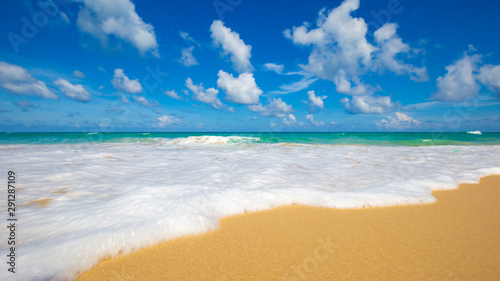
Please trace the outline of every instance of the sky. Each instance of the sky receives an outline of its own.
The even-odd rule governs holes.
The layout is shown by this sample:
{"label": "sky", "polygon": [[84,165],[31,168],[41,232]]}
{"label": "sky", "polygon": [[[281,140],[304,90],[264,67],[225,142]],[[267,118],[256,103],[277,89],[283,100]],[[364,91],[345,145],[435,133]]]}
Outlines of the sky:
{"label": "sky", "polygon": [[0,131],[7,132],[263,132],[293,132],[464,131],[500,131],[500,24],[498,15],[499,1],[361,0],[310,0],[306,1],[276,0],[186,0],[182,1],[124,0],[66,0],[0,1]]}

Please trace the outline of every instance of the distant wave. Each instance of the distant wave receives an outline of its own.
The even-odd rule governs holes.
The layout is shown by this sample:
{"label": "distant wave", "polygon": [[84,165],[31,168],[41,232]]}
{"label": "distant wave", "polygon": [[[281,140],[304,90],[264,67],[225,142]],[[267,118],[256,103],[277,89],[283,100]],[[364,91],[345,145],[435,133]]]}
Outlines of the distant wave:
{"label": "distant wave", "polygon": [[468,134],[472,134],[481,135],[482,133],[482,132],[478,130],[476,131],[467,131]]}
{"label": "distant wave", "polygon": [[211,145],[218,144],[243,144],[252,143],[260,141],[260,137],[254,137],[232,136],[213,136],[207,135],[205,136],[190,136],[186,138],[180,138],[172,139],[168,140],[169,143],[185,145],[188,144],[207,144]]}

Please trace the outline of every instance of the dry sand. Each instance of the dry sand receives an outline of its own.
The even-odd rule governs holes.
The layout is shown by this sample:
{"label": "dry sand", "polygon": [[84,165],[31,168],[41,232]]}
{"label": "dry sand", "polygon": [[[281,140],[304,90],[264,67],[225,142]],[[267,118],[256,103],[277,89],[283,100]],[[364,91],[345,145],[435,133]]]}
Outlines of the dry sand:
{"label": "dry sand", "polygon": [[185,237],[170,241],[126,255],[103,261],[93,269],[80,276],[79,280],[442,280],[500,280],[500,176],[491,176],[482,179],[480,184],[463,184],[457,190],[433,192],[438,201],[432,204],[349,210],[343,210],[297,206],[288,206],[266,211],[229,217],[221,220],[221,229],[204,235]]}

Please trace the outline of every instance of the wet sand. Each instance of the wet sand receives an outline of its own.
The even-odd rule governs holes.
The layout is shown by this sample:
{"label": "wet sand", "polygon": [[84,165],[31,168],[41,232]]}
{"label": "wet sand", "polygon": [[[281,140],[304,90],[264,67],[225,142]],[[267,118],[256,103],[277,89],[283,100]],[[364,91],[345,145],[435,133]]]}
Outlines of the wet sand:
{"label": "wet sand", "polygon": [[97,266],[81,275],[78,280],[442,280],[500,280],[500,176],[490,176],[482,179],[480,184],[463,184],[456,190],[432,192],[438,201],[434,204],[343,210],[298,206],[286,206],[267,211],[234,216],[222,219],[220,229],[203,235],[184,237],[166,242],[125,255],[100,262]]}

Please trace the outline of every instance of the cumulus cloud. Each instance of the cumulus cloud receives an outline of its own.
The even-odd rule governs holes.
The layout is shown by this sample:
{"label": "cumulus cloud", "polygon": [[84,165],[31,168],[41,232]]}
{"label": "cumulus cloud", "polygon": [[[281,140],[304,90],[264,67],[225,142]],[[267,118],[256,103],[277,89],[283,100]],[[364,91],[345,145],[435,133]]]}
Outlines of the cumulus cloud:
{"label": "cumulus cloud", "polygon": [[338,74],[334,79],[334,82],[336,86],[336,92],[349,95],[369,95],[373,94],[376,90],[373,86],[367,85],[361,82],[360,82],[358,78],[351,78],[346,75],[345,71],[340,70]]}
{"label": "cumulus cloud", "polygon": [[103,45],[107,45],[108,39],[110,35],[130,43],[138,49],[141,54],[148,52],[158,57],[158,46],[153,26],[144,22],[135,9],[135,4],[128,0],[108,0],[104,1],[84,0],[76,0],[82,3],[81,9],[78,14],[77,24],[81,32],[88,33],[98,38]]}
{"label": "cumulus cloud", "polygon": [[187,67],[195,65],[198,65],[198,63],[192,53],[194,48],[194,46],[193,46],[186,48],[182,49],[182,55],[178,62],[182,63],[182,64]]}
{"label": "cumulus cloud", "polygon": [[142,92],[142,87],[140,83],[139,84],[139,79],[130,80],[124,73],[123,69],[122,69],[116,68],[118,69],[115,69],[113,78],[111,82],[112,84],[117,90],[122,91],[127,93],[138,94]]}
{"label": "cumulus cloud", "polygon": [[217,46],[221,46],[224,51],[224,55],[229,55],[235,69],[237,71],[241,73],[246,72],[251,72],[253,68],[250,62],[251,52],[252,47],[250,45],[246,45],[244,41],[240,38],[239,34],[224,26],[223,22],[219,20],[214,20],[210,28],[212,38],[214,42]]}
{"label": "cumulus cloud", "polygon": [[168,125],[173,124],[179,123],[181,122],[180,119],[176,118],[172,116],[163,115],[163,116],[157,118],[158,122],[156,126],[156,127],[163,128],[167,127]]}
{"label": "cumulus cloud", "polygon": [[205,90],[202,84],[198,85],[194,85],[192,80],[191,78],[187,78],[185,84],[187,88],[191,91],[195,99],[201,102],[209,104],[214,108],[216,109],[220,109],[224,107],[220,100],[217,96],[219,92],[220,91],[214,88],[213,87]]}
{"label": "cumulus cloud", "polygon": [[387,120],[383,119],[379,122],[375,122],[377,126],[382,127],[398,129],[400,129],[416,127],[420,126],[421,122],[403,113],[397,112],[395,112],[395,116],[387,116]]}
{"label": "cumulus cloud", "polygon": [[154,103],[149,102],[147,99],[142,96],[133,96],[133,99],[140,104],[147,107],[155,107],[159,105],[157,101]]}
{"label": "cumulus cloud", "polygon": [[260,95],[262,94],[262,90],[258,87],[256,83],[252,73],[242,73],[236,78],[232,75],[220,70],[218,74],[217,86],[224,91],[226,95],[225,99],[230,102],[240,104],[250,105],[251,104],[258,104],[260,101]]}
{"label": "cumulus cloud", "polygon": [[362,18],[354,18],[349,14],[359,8],[359,0],[346,0],[342,4],[325,15],[325,9],[321,10],[317,22],[317,28],[309,30],[309,24],[306,23],[299,27],[293,27],[293,31],[286,30],[284,35],[289,38],[297,45],[313,45],[313,50],[309,57],[309,63],[304,68],[319,77],[325,79],[332,80],[341,69],[345,70],[348,75],[354,76],[359,75],[362,71],[362,67],[370,64],[372,60],[372,53],[377,49],[366,40],[367,25]]}
{"label": "cumulus cloud", "polygon": [[324,122],[320,121],[315,121],[313,115],[314,114],[310,114],[306,116],[306,120],[307,120],[312,124],[316,126],[323,126],[324,124]]}
{"label": "cumulus cloud", "polygon": [[373,66],[375,69],[382,70],[388,70],[400,75],[409,75],[412,80],[419,81],[427,81],[428,79],[427,69],[425,67],[417,67],[407,64],[396,58],[400,54],[409,54],[411,50],[408,44],[403,43],[400,37],[396,34],[397,24],[391,23],[387,23],[379,29],[375,31],[374,36],[376,42],[379,49],[379,51],[375,53],[376,57]]}
{"label": "cumulus cloud", "polygon": [[80,72],[82,71],[76,70],[73,72],[73,76],[77,77],[78,78],[83,78],[85,77],[84,73]]}
{"label": "cumulus cloud", "polygon": [[[325,8],[320,11],[316,24],[316,28],[311,28],[311,24],[307,22],[300,26],[285,30],[283,34],[296,45],[313,47],[306,64],[301,67],[312,75],[335,83],[337,92],[350,95],[368,96],[375,92],[375,87],[363,83],[361,77],[370,72],[377,72],[390,71],[398,75],[409,75],[412,80],[421,81],[428,79],[426,67],[417,67],[405,63],[400,59],[405,55],[409,56],[413,50],[396,34],[397,24],[388,23],[375,31],[373,43],[367,40],[368,27],[364,19],[351,16],[351,13],[359,9],[359,0],[345,0],[337,7],[326,13]],[[374,101],[380,98],[370,98]]]}
{"label": "cumulus cloud", "polygon": [[180,100],[182,99],[175,90],[168,90],[164,92],[164,94],[170,97],[175,99]]}
{"label": "cumulus cloud", "polygon": [[289,105],[280,98],[274,99],[276,98],[272,98],[269,103],[265,106],[261,104],[255,105],[250,105],[249,104],[248,109],[255,112],[260,112],[261,116],[270,117],[277,117],[281,118],[284,117],[289,116],[290,113],[293,112],[292,105]]}
{"label": "cumulus cloud", "polygon": [[500,65],[482,65],[482,60],[483,56],[479,54],[472,54],[477,50],[471,45],[469,45],[469,50],[464,52],[462,57],[446,67],[446,74],[437,79],[437,84],[438,90],[432,94],[432,99],[437,101],[454,102],[461,102],[478,95],[481,85],[485,86],[488,90],[495,94],[497,98],[500,98]]}
{"label": "cumulus cloud", "polygon": [[11,93],[19,95],[30,95],[49,99],[53,99],[57,100],[58,98],[52,91],[48,89],[45,83],[33,77],[25,68],[15,65],[0,61],[0,86],[6,89]]}
{"label": "cumulus cloud", "polygon": [[84,88],[81,84],[76,84],[74,85],[69,82],[65,79],[60,78],[54,82],[54,85],[58,86],[62,92],[62,93],[68,97],[77,101],[84,102],[89,102],[90,100],[90,93],[86,90]]}
{"label": "cumulus cloud", "polygon": [[444,76],[437,78],[437,85],[438,89],[432,96],[433,100],[455,102],[466,100],[468,98],[476,96],[479,90],[479,86],[476,80],[475,71],[477,71],[477,65],[481,59],[479,55],[470,56],[464,53],[464,57],[450,65],[446,66],[447,73]]}
{"label": "cumulus cloud", "polygon": [[292,126],[297,122],[295,116],[293,114],[289,114],[288,117],[283,118],[283,124],[287,125],[288,126]]}
{"label": "cumulus cloud", "polygon": [[351,101],[347,97],[340,100],[343,105],[346,112],[353,114],[375,114],[388,112],[393,109],[395,105],[388,96],[380,96],[365,95],[361,96],[353,96]]}
{"label": "cumulus cloud", "polygon": [[327,96],[326,95],[322,96],[316,96],[314,92],[315,91],[309,91],[307,92],[308,96],[308,101],[307,105],[309,112],[315,112],[315,108],[323,109],[324,108],[324,104],[323,100],[327,98]]}
{"label": "cumulus cloud", "polygon": [[491,65],[486,65],[482,67],[481,67],[479,71],[478,78],[481,83],[489,88],[492,92],[496,94],[497,98],[500,98],[500,65],[495,66]]}
{"label": "cumulus cloud", "polygon": [[366,39],[368,28],[363,18],[354,18],[350,14],[359,8],[359,0],[345,0],[339,7],[332,9],[326,16],[325,9],[320,11],[317,23],[317,28],[309,30],[309,24],[305,23],[299,27],[293,27],[293,31],[286,29],[284,35],[289,38],[297,45],[313,45],[313,50],[309,57],[309,64],[303,67],[320,78],[333,81],[341,73],[353,78],[358,77],[368,71],[380,69],[387,69],[399,75],[410,75],[416,80],[425,80],[427,76],[426,68],[417,68],[396,59],[397,55],[410,53],[411,49],[407,44],[403,43],[401,39],[396,33],[397,24],[387,23],[375,32],[375,46]]}

